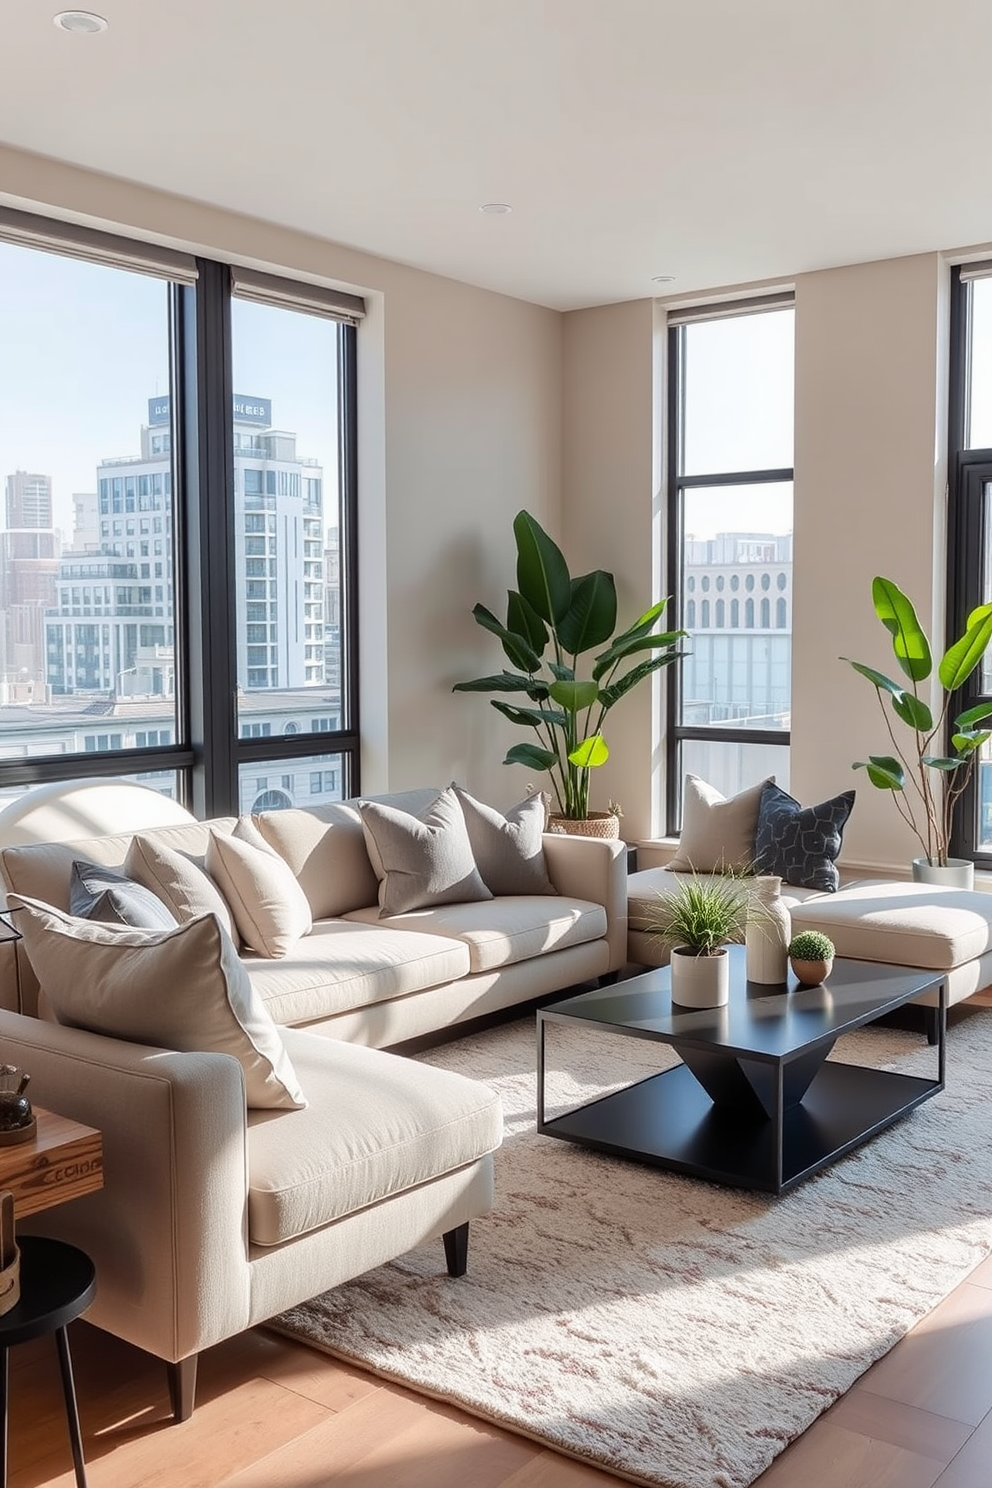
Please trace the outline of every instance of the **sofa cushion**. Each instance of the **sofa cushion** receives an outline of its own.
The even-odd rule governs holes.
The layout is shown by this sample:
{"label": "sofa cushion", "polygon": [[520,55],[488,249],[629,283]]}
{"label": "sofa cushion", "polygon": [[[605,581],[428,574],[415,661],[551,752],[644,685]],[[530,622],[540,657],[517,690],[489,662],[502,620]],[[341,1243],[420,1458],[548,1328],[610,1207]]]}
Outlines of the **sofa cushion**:
{"label": "sofa cushion", "polygon": [[[649,932],[653,930],[651,918],[658,905],[659,898],[675,891],[680,882],[685,882],[686,875],[674,873],[670,867],[657,867],[630,874],[627,881],[628,895],[628,927],[630,931]],[[781,900],[791,910],[794,905],[822,897],[822,891],[782,883]]]}
{"label": "sofa cushion", "polygon": [[762,790],[754,852],[754,873],[776,875],[791,884],[831,892],[838,890],[840,880],[836,862],[841,850],[843,831],[854,804],[855,793],[853,789],[807,809],[770,780]]}
{"label": "sofa cushion", "polygon": [[[392,917],[386,922],[393,929],[460,940],[468,947],[471,973],[486,972],[558,950],[604,938],[607,932],[606,912],[602,905],[565,897],[507,896],[481,903],[460,904],[415,911]],[[354,911],[345,918],[356,923],[377,922],[375,909]]]}
{"label": "sofa cushion", "polygon": [[329,918],[377,902],[378,882],[370,861],[360,814],[355,806],[338,803],[306,809],[292,808],[258,814],[254,820],[263,838],[289,866],[308,899],[313,920]]}
{"label": "sofa cushion", "polygon": [[212,913],[164,931],[123,928],[77,918],[35,900],[14,895],[9,896],[33,969],[59,1022],[125,1040],[185,1052],[223,1052],[237,1058],[243,1067],[248,1106],[293,1108],[307,1103],[275,1025],[253,989],[230,938]]}
{"label": "sofa cushion", "polygon": [[469,974],[470,960],[467,945],[454,939],[390,928],[379,921],[374,906],[370,912],[374,924],[358,924],[342,918],[315,922],[311,934],[298,941],[279,962],[246,955],[242,960],[253,985],[278,1025],[314,1022],[338,1013],[449,983]]}
{"label": "sofa cushion", "polygon": [[382,803],[362,800],[359,806],[370,859],[379,881],[380,914],[385,917],[428,906],[488,899],[493,897],[477,871],[462,811],[451,788],[442,791],[425,811],[416,815]]}
{"label": "sofa cushion", "polygon": [[74,916],[110,923],[148,929],[173,929],[178,922],[163,902],[146,888],[112,869],[84,860],[77,860],[73,862],[70,886],[69,912]]}
{"label": "sofa cushion", "polygon": [[840,956],[932,970],[949,970],[967,963],[992,950],[992,896],[980,892],[904,882],[864,880],[793,908],[793,930],[818,930],[828,935]]}
{"label": "sofa cushion", "polygon": [[218,886],[231,910],[237,929],[245,945],[260,955],[271,958],[281,958],[302,937],[310,933],[312,918],[308,901],[288,864],[270,847],[249,818],[240,819],[232,834],[212,833],[206,852],[205,867]]}
{"label": "sofa cushion", "polygon": [[475,863],[484,882],[494,896],[557,893],[548,876],[544,857],[543,840],[546,812],[543,796],[537,792],[512,808],[505,816],[494,808],[478,801],[453,781],[451,787],[462,810]]}
{"label": "sofa cushion", "polygon": [[257,1246],[277,1245],[473,1162],[498,1148],[502,1139],[502,1119],[498,1095],[479,1082],[387,1053],[290,1029],[285,1034],[287,1048],[312,1099],[307,1111],[273,1114],[256,1112],[249,1115],[249,1240]]}
{"label": "sofa cushion", "polygon": [[[146,834],[138,834],[132,840],[125,859],[125,872],[158,896],[180,923],[212,913],[233,940],[237,935],[231,912],[221,893],[202,864],[191,855],[177,850],[158,839]],[[209,834],[205,846],[209,846]]]}
{"label": "sofa cushion", "polygon": [[750,872],[755,850],[755,839],[760,801],[765,785],[774,782],[774,777],[750,787],[728,799],[716,788],[692,774],[687,774],[684,783],[682,807],[682,828],[676,852],[669,866],[672,871],[707,873],[731,869]]}

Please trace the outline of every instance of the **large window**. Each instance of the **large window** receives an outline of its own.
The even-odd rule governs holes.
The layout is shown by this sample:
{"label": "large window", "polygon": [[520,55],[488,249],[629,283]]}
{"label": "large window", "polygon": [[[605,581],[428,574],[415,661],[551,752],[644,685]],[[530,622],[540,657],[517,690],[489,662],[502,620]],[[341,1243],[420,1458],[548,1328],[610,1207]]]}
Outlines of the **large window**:
{"label": "large window", "polygon": [[0,653],[0,802],[39,781],[100,773],[142,778],[207,815],[264,805],[312,804],[317,775],[323,800],[357,791],[356,643],[352,578],[355,568],[355,323],[363,308],[354,297],[0,210]]}
{"label": "large window", "polygon": [[[950,456],[949,573],[947,635],[960,635],[970,611],[992,598],[992,266],[991,262],[954,270],[952,284],[950,416]],[[987,745],[982,751],[968,791],[956,814],[953,853],[974,859],[979,866],[992,869],[992,752]],[[953,701],[951,717],[972,704],[992,700],[992,661],[987,657],[966,684],[961,697]]]}
{"label": "large window", "polygon": [[690,632],[684,663],[669,670],[668,830],[679,826],[681,782],[687,772],[699,775],[729,795],[769,773],[788,786],[791,654],[794,312],[791,303],[777,299],[673,314],[669,334],[669,582],[683,626]]}

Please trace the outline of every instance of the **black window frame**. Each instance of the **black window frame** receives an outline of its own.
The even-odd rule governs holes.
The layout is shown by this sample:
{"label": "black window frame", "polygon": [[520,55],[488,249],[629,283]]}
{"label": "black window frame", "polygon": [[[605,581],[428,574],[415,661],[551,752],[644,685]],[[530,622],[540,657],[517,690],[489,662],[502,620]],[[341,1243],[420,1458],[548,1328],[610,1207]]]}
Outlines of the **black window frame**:
{"label": "black window frame", "polygon": [[[682,471],[686,409],[685,362],[686,334],[691,319],[668,325],[666,354],[666,591],[673,605],[672,624],[682,626],[685,607],[682,585],[684,530],[684,495],[693,489],[723,486],[794,483],[794,467],[686,475]],[[665,741],[666,775],[666,833],[674,836],[681,829],[682,746],[685,741],[700,740],[716,743],[742,743],[790,747],[792,730],[734,728],[720,725],[687,725],[682,722],[682,668],[669,667],[666,672],[666,718]],[[715,304],[703,312],[713,319],[794,306],[794,295],[769,296],[749,302]]]}
{"label": "black window frame", "polygon": [[[174,594],[176,742],[170,745],[0,760],[0,787],[25,787],[86,777],[108,778],[174,772],[177,799],[200,819],[240,814],[239,775],[241,765],[273,765],[299,758],[341,758],[343,796],[360,793],[358,588],[357,327],[347,308],[361,314],[361,300],[342,294],[337,370],[339,441],[341,631],[342,635],[340,729],[240,739],[237,710],[234,462],[231,310],[236,272],[229,263],[198,256],[195,283],[170,283],[169,311]],[[127,269],[156,254],[148,245],[3,209],[1,225],[14,231],[25,223],[24,242],[60,254],[62,238],[114,264]],[[272,285],[276,302],[305,312],[318,290],[288,276],[254,276]],[[168,280],[168,272],[155,268],[156,276]]]}

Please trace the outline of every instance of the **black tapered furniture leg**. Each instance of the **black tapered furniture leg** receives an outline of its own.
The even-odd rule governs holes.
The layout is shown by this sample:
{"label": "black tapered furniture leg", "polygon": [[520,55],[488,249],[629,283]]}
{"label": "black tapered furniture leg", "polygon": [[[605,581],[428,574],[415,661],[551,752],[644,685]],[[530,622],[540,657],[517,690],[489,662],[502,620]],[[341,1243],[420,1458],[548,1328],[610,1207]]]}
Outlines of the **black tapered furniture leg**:
{"label": "black tapered furniture leg", "polygon": [[598,983],[601,988],[616,984],[619,979],[620,973],[618,969],[601,975],[598,979]]}
{"label": "black tapered furniture leg", "polygon": [[924,1022],[928,1045],[933,1046],[938,1045],[939,1035],[939,1007],[924,1006],[923,1010]]}
{"label": "black tapered furniture leg", "polygon": [[459,1277],[466,1273],[467,1265],[469,1230],[469,1222],[465,1223],[443,1234],[443,1240],[447,1269],[450,1276]]}
{"label": "black tapered furniture leg", "polygon": [[177,1362],[167,1364],[170,1401],[175,1422],[179,1423],[190,1418],[194,1408],[198,1354],[193,1354]]}

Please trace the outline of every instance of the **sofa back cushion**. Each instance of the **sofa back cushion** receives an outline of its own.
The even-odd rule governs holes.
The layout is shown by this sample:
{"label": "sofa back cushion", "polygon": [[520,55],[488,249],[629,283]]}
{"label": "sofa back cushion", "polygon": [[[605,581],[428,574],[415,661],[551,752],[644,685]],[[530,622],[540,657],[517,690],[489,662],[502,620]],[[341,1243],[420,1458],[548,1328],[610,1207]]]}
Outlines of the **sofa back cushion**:
{"label": "sofa back cushion", "polygon": [[263,838],[289,866],[306,897],[314,920],[335,917],[377,902],[377,880],[368,857],[360,815],[356,809],[344,803],[335,803],[305,810],[293,808],[257,814],[253,820]]}
{"label": "sofa back cushion", "polygon": [[312,928],[312,917],[308,901],[289,865],[263,838],[248,816],[240,819],[232,834],[212,833],[206,855],[206,868],[219,887],[232,913],[235,925],[244,944],[263,957],[275,959],[284,957]]}

